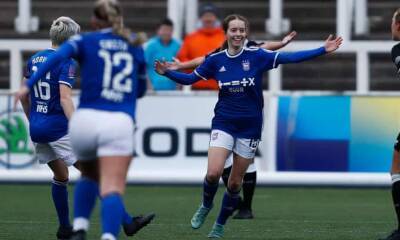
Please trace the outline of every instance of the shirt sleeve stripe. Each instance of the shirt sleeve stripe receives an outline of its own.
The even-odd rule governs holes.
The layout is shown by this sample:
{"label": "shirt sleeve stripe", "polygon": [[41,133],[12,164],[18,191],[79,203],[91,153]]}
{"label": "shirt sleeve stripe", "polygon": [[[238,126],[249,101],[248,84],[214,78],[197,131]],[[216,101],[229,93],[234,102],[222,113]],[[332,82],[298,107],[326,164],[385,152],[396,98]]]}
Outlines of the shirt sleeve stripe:
{"label": "shirt sleeve stripe", "polygon": [[66,85],[71,88],[72,88],[72,85],[70,83],[63,81],[59,81],[59,83]]}
{"label": "shirt sleeve stripe", "polygon": [[273,64],[273,68],[276,68],[277,66],[276,61],[277,63],[277,58],[279,54],[279,52],[277,52],[275,56]]}
{"label": "shirt sleeve stripe", "polygon": [[208,79],[199,74],[195,69],[194,72],[196,75],[204,80],[208,80]]}

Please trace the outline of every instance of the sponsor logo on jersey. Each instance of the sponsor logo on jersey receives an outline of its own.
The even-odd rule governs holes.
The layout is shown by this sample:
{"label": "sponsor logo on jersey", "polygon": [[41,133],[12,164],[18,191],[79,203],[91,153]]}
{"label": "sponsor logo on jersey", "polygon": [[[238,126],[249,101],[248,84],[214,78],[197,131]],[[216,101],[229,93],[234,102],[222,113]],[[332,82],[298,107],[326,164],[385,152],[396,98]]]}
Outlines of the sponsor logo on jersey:
{"label": "sponsor logo on jersey", "polygon": [[0,166],[2,165],[8,168],[25,168],[30,166],[35,163],[36,159],[33,155],[33,147],[29,139],[29,129],[27,121],[22,111],[16,112],[6,112],[8,111],[0,113]]}
{"label": "sponsor logo on jersey", "polygon": [[242,66],[244,71],[249,71],[250,69],[250,64],[249,60],[243,60],[242,62]]}
{"label": "sponsor logo on jersey", "polygon": [[226,69],[223,65],[219,70],[219,72],[225,72],[226,70]]}
{"label": "sponsor logo on jersey", "polygon": [[245,87],[250,86],[255,86],[255,79],[254,77],[250,77],[248,78],[242,78],[242,80],[235,80],[227,82],[224,82],[218,81],[219,88],[222,88],[224,86],[230,86],[228,87],[235,86],[241,86]]}

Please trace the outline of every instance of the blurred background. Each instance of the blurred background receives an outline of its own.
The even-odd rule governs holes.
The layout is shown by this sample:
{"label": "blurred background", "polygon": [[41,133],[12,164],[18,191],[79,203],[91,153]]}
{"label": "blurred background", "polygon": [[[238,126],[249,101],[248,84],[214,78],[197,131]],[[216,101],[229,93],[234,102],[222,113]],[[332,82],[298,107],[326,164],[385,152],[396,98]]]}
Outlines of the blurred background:
{"label": "blurred background", "polygon": [[[123,6],[125,25],[132,30],[132,37],[143,37],[147,66],[148,89],[145,97],[138,101],[137,112],[136,155],[128,173],[128,185],[124,198],[127,210],[134,215],[154,211],[157,216],[153,223],[136,235],[136,239],[204,239],[213,224],[224,190],[221,186],[215,200],[215,208],[201,230],[190,230],[189,220],[201,200],[201,187],[206,171],[209,136],[218,86],[211,80],[189,87],[183,87],[154,73],[152,68],[155,58],[172,61],[174,57],[183,62],[205,55],[221,45],[224,39],[220,23],[227,14],[240,13],[250,20],[250,41],[282,43],[283,38],[292,31],[298,31],[294,40],[278,51],[294,51],[321,47],[329,34],[342,36],[344,41],[338,52],[303,63],[281,66],[266,73],[263,80],[264,98],[264,128],[256,159],[257,185],[252,205],[249,201],[255,218],[248,220],[230,220],[226,227],[225,239],[290,239],[294,240],[349,239],[355,240],[376,239],[387,235],[395,226],[395,219],[389,187],[391,183],[389,172],[394,144],[400,128],[400,81],[390,53],[396,42],[392,41],[390,27],[394,11],[400,7],[400,0],[125,0],[120,0]],[[19,88],[28,58],[34,53],[51,46],[48,33],[52,21],[61,16],[69,16],[81,25],[82,32],[91,31],[90,19],[94,0],[0,0],[0,239],[54,239],[58,223],[50,195],[51,172],[48,167],[37,163],[29,133],[28,123],[20,106],[13,111],[13,92]],[[92,217],[89,239],[99,239],[100,223],[97,208]],[[78,75],[77,83],[74,87],[74,101],[78,104],[80,80]],[[80,173],[70,167],[70,181],[75,181]],[[70,206],[72,210],[73,190],[69,190]]]}
{"label": "blurred background", "polygon": [[[144,46],[149,67],[147,95],[138,103],[138,127],[136,135],[137,155],[129,173],[129,183],[201,183],[206,170],[207,151],[211,119],[217,96],[214,86],[181,87],[152,73],[151,67],[155,59],[164,58],[171,61],[173,56],[185,61],[207,54],[222,44],[217,32],[206,28],[219,29],[221,20],[230,13],[240,13],[250,20],[250,39],[260,42],[281,41],[284,36],[294,30],[298,33],[295,39],[280,51],[292,51],[320,47],[330,33],[344,37],[344,42],[339,52],[304,63],[281,66],[264,75],[265,118],[263,136],[256,159],[259,184],[390,186],[389,170],[393,145],[400,127],[400,82],[390,55],[391,47],[397,43],[391,41],[390,25],[394,11],[400,6],[398,0],[217,0],[213,1],[193,0],[121,0],[124,11],[125,23],[134,33],[144,33],[146,37]],[[11,93],[20,86],[26,61],[34,52],[49,47],[48,30],[53,20],[60,16],[70,16],[80,24],[83,32],[91,30],[90,19],[93,4],[92,0],[0,0],[0,181],[49,181],[51,174],[47,167],[38,165],[35,160],[26,120],[21,109],[16,112],[12,110],[13,100]],[[196,36],[204,34],[210,41],[196,40]],[[79,79],[74,100],[78,101]],[[73,180],[78,174],[73,172]]]}

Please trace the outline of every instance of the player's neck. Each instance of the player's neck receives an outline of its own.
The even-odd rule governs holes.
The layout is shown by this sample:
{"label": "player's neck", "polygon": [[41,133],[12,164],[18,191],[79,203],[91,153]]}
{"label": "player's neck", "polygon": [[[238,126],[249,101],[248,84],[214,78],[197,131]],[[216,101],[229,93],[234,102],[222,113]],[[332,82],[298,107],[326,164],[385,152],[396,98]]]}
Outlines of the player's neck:
{"label": "player's neck", "polygon": [[54,49],[56,49],[60,46],[53,44],[52,44],[51,48]]}
{"label": "player's neck", "polygon": [[233,56],[234,55],[236,55],[242,50],[243,46],[237,47],[229,46],[228,49],[228,53]]}

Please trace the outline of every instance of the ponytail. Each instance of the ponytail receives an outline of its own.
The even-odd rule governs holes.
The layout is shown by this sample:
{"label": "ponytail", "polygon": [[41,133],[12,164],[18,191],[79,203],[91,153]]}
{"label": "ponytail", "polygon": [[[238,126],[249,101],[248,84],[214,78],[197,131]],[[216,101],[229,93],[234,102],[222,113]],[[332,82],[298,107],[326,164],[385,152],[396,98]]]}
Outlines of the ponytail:
{"label": "ponytail", "polygon": [[98,0],[95,5],[94,14],[97,18],[110,24],[112,29],[113,33],[122,37],[131,44],[135,46],[141,45],[143,43],[141,39],[137,37],[134,39],[132,38],[132,34],[129,28],[124,27],[122,12],[122,9],[118,0]]}

